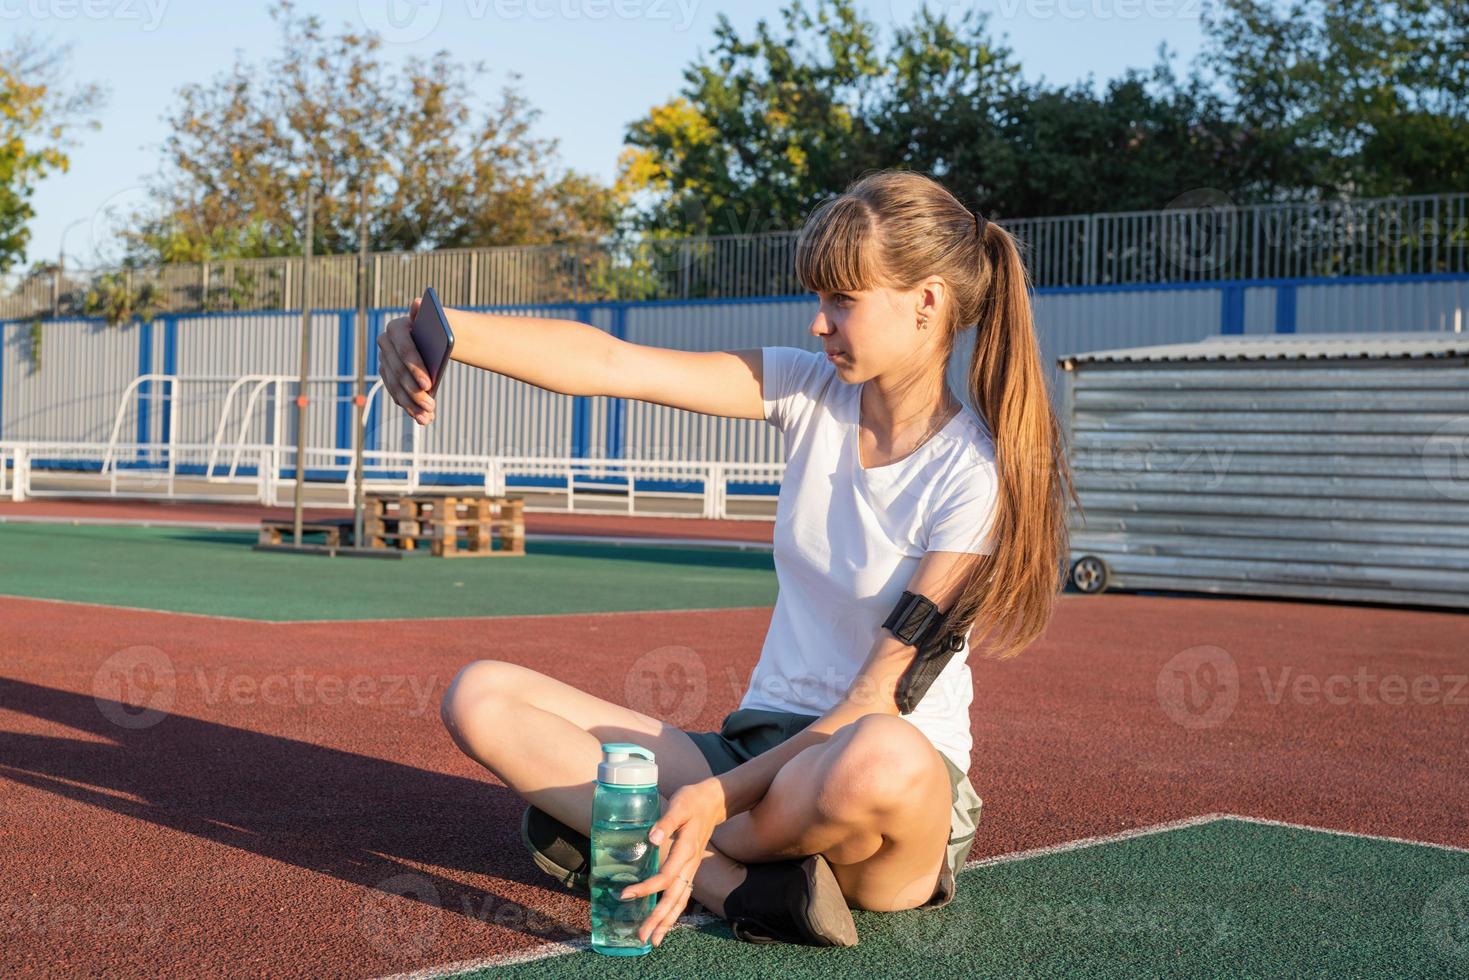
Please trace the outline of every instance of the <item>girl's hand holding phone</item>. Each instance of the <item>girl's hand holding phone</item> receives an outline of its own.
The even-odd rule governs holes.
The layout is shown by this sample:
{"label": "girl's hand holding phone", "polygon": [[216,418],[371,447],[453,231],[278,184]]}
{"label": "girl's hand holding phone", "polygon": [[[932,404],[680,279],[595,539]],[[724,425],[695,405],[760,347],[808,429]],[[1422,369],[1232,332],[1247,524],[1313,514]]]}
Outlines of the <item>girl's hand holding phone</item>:
{"label": "girl's hand holding phone", "polygon": [[389,322],[377,339],[379,350],[379,372],[384,389],[393,400],[421,425],[426,425],[434,419],[434,400],[428,390],[431,384],[429,375],[412,337],[411,326],[421,304],[421,298],[414,298],[408,316],[397,318]]}

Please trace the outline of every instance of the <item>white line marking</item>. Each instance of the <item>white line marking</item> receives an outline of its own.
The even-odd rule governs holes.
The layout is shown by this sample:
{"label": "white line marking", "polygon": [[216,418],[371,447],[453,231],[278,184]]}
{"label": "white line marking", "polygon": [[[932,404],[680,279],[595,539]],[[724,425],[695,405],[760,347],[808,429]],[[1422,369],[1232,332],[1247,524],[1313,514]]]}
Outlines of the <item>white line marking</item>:
{"label": "white line marking", "polygon": [[240,531],[258,531],[259,523],[254,524],[200,520],[174,520],[49,516],[24,516],[0,514],[0,524],[27,524],[77,526],[116,526],[125,527],[197,529]]}
{"label": "white line marking", "polygon": [[164,616],[181,616],[259,625],[277,625],[276,621],[252,619],[213,614],[154,609],[150,608],[44,597],[40,597],[0,593],[0,600],[11,600],[27,602],[50,603]]}
{"label": "white line marking", "polygon": [[1228,814],[1213,813],[1121,831],[1112,834],[1083,838],[1063,843],[967,861],[962,870],[1000,865],[1109,844],[1175,830],[1191,828],[1230,818]]}
{"label": "white line marking", "polygon": [[359,623],[399,623],[468,622],[495,621],[517,619],[537,619],[583,617],[605,617],[648,614],[696,614],[739,611],[770,611],[772,606],[753,606],[749,607],[721,607],[690,609],[655,609],[598,611],[531,614],[510,614],[452,617],[432,617],[369,619],[303,620],[279,621],[279,625],[333,625]]}
{"label": "white line marking", "polygon": [[1230,814],[1224,814],[1225,818],[1253,824],[1311,831],[1333,835],[1437,849],[1457,853],[1469,854],[1469,847],[1464,847],[1421,840],[1372,834],[1299,824],[1262,818]]}
{"label": "white line marking", "polygon": [[[1326,828],[1226,813],[1211,813],[1052,845],[967,861],[962,870],[997,866],[1200,826],[1224,820],[1319,832],[1334,835],[1433,848],[1459,853],[1469,853],[1469,849],[1451,845]],[[474,960],[468,960],[391,976],[380,980],[436,980],[459,973],[514,965],[552,957],[590,951],[590,938],[549,944],[540,947]],[[668,934],[686,927],[695,928],[719,918],[707,912],[682,917],[670,930]]]}
{"label": "white line marking", "polygon": [[300,620],[270,620],[84,601],[0,593],[0,600],[9,600],[52,603],[164,616],[181,616],[271,626],[378,624],[393,623],[483,622],[519,619],[537,619],[583,617],[606,617],[649,614],[696,614],[737,611],[742,612],[771,610],[772,606],[621,610],[530,614],[511,614],[451,617],[421,617],[366,619],[357,618]]}
{"label": "white line marking", "polygon": [[[82,517],[0,514],[0,524],[123,527],[178,529],[197,529],[248,532],[259,531],[260,522],[246,523],[233,521],[136,519],[130,518]],[[601,544],[723,548],[740,550],[773,551],[773,543],[723,538],[676,538],[653,535],[643,536],[623,536],[545,532],[526,532],[525,541],[566,542],[589,542]]]}

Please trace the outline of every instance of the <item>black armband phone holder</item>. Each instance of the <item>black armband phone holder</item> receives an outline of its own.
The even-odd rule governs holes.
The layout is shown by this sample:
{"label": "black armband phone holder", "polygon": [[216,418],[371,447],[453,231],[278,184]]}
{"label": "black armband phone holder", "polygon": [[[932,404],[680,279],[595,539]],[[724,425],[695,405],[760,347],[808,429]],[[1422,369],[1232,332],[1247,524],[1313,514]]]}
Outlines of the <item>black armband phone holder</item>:
{"label": "black armband phone holder", "polygon": [[917,648],[917,653],[900,680],[895,693],[895,699],[901,714],[911,713],[948,662],[964,645],[965,635],[947,630],[949,614],[941,613],[933,602],[924,596],[905,590],[901,598],[882,625],[903,641]]}

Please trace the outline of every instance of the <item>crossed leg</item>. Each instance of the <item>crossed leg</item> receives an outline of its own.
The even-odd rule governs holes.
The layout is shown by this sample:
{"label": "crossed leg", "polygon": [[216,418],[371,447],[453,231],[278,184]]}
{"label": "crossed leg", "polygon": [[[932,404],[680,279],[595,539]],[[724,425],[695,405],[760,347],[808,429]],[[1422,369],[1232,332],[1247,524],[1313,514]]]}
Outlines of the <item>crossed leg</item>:
{"label": "crossed leg", "polygon": [[[844,728],[819,745],[806,748],[781,769],[762,802],[718,827],[695,877],[693,898],[722,916],[724,898],[744,878],[744,862],[820,853],[826,856],[850,906],[875,910],[914,908],[932,895],[943,860],[949,825],[950,789],[943,761],[924,736],[903,718],[872,715]],[[601,742],[632,741],[652,749],[659,762],[659,791],[665,800],[682,786],[711,776],[710,765],[686,732],[648,715],[594,696],[534,670],[508,662],[483,660],[464,666],[447,689],[440,708],[443,722],[459,748],[529,802],[582,833],[589,833],[596,771]]]}

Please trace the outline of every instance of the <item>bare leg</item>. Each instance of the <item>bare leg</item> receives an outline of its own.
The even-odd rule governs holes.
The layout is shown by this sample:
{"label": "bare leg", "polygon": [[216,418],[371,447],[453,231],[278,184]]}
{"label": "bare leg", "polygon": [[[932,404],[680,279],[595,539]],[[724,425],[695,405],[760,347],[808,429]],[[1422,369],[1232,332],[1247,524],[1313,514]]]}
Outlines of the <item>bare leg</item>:
{"label": "bare leg", "polygon": [[[461,670],[445,694],[440,711],[446,728],[460,749],[533,805],[580,832],[590,835],[595,775],[603,742],[630,741],[652,749],[658,761],[660,798],[665,802],[678,788],[712,775],[704,756],[683,731],[634,710],[603,700],[525,667],[494,661],[477,661]],[[745,878],[744,865],[729,858],[710,844],[693,880],[693,899],[722,918],[724,897]],[[666,858],[671,840],[661,846],[661,857]]]}
{"label": "bare leg", "polygon": [[764,861],[815,853],[825,855],[850,905],[879,912],[917,907],[931,896],[946,856],[952,796],[947,770],[933,745],[909,722],[894,716],[873,714],[844,727],[822,743],[802,750],[780,770],[764,798],[751,810],[738,814],[717,827],[711,842],[732,858],[747,861]]}

